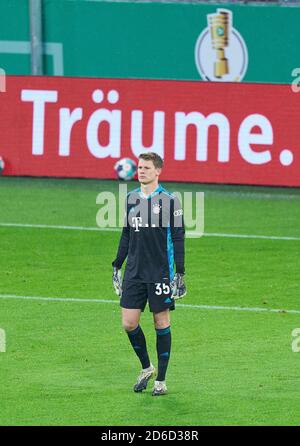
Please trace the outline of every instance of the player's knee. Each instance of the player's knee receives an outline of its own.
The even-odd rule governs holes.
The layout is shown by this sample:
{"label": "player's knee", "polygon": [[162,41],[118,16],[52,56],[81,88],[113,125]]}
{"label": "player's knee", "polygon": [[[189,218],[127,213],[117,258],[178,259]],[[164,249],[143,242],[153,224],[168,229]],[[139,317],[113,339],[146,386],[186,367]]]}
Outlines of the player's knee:
{"label": "player's knee", "polygon": [[138,324],[136,321],[124,320],[122,322],[123,329],[127,332],[129,332],[135,330],[137,328]]}
{"label": "player's knee", "polygon": [[164,312],[160,313],[154,314],[154,320],[155,328],[158,329],[162,329],[166,328],[170,326],[170,321],[169,312]]}
{"label": "player's knee", "polygon": [[156,330],[157,329],[164,329],[169,327],[170,325],[170,319],[168,318],[155,318],[154,322]]}
{"label": "player's knee", "polygon": [[166,322],[156,322],[155,325],[155,329],[162,330],[160,329],[164,329],[170,327],[170,323]]}

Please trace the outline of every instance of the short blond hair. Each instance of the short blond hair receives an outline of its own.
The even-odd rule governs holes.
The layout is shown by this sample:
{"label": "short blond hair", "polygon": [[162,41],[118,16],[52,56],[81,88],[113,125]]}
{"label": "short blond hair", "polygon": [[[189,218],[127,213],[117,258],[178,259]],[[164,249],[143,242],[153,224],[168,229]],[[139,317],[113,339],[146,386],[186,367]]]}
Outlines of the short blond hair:
{"label": "short blond hair", "polygon": [[148,152],[140,154],[139,159],[142,159],[148,161],[152,161],[154,165],[155,168],[162,168],[163,166],[163,160],[157,153],[151,152]]}

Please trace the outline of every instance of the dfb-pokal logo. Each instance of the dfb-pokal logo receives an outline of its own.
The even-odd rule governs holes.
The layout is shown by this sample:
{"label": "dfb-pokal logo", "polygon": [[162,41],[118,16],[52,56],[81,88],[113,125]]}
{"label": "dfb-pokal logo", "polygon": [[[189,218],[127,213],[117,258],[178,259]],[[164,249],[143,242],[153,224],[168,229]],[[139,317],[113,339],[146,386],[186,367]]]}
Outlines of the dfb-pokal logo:
{"label": "dfb-pokal logo", "polygon": [[199,73],[202,79],[208,81],[231,82],[237,82],[242,80],[246,72],[248,64],[248,53],[246,44],[239,32],[232,26],[233,21],[232,17],[233,15],[230,10],[222,9],[217,9],[216,13],[207,15],[208,27],[204,29],[197,39],[195,50],[195,62]]}

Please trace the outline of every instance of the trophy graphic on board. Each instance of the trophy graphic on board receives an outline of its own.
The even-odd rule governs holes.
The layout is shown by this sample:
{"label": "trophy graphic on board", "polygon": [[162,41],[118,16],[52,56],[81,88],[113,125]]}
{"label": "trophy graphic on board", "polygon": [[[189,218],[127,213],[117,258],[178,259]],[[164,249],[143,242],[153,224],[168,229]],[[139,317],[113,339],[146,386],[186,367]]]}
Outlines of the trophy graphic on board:
{"label": "trophy graphic on board", "polygon": [[229,73],[229,69],[228,60],[225,56],[225,48],[228,44],[229,37],[231,30],[230,31],[231,21],[231,12],[227,10],[223,9],[217,9],[217,13],[207,15],[208,21],[208,25],[210,29],[211,38],[212,46],[216,51],[216,60],[214,64],[214,73],[215,77],[220,78],[225,75]]}

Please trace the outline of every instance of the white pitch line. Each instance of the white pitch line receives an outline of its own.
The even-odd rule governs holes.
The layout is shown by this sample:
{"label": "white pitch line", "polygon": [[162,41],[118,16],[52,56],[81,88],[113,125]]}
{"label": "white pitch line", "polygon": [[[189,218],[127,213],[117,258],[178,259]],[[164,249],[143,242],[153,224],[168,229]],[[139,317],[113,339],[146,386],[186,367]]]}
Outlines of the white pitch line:
{"label": "white pitch line", "polygon": [[119,303],[119,300],[96,299],[90,298],[66,298],[52,297],[30,296],[23,296],[7,294],[0,294],[0,299],[15,299],[28,300],[47,301],[51,301],[72,302],[80,302],[84,303],[88,302],[97,303]]}
{"label": "white pitch line", "polygon": [[92,231],[107,231],[116,232],[121,230],[118,228],[103,228],[93,227],[73,226],[55,225],[35,224],[13,223],[0,223],[1,228],[2,227],[13,227],[28,228],[32,228],[53,229],[73,230]]}
{"label": "white pitch line", "polygon": [[300,240],[300,237],[296,237],[290,236],[292,237],[286,236],[270,236],[260,235],[240,234],[235,234],[215,233],[204,233],[204,236],[215,237],[223,237],[242,238],[250,238],[259,239],[278,240]]}
{"label": "white pitch line", "polygon": [[[8,227],[31,228],[53,229],[64,230],[72,230],[87,231],[120,232],[122,228],[112,228],[108,227],[106,228],[92,227],[76,226],[54,225],[36,224],[14,223],[0,223],[0,227]],[[255,239],[278,240],[289,240],[300,241],[300,237],[288,236],[275,236],[243,234],[212,233],[199,233],[191,231],[186,231],[186,235],[192,237],[218,237]]]}
{"label": "white pitch line", "polygon": [[[287,310],[283,309],[272,309],[256,307],[249,307],[227,306],[216,306],[189,304],[180,304],[176,302],[176,307],[208,310],[218,310],[233,311],[256,312],[275,313],[279,313],[300,314],[300,310],[295,310],[291,309]],[[119,304],[119,300],[100,299],[86,298],[87,299],[80,298],[66,298],[52,297],[30,296],[23,296],[7,294],[0,294],[0,299],[10,299],[31,300],[35,301],[66,302],[89,303],[106,303]]]}
{"label": "white pitch line", "polygon": [[207,195],[215,196],[220,197],[229,196],[235,198],[257,199],[257,200],[261,199],[282,200],[300,200],[300,194],[280,194],[261,192],[245,192],[223,191],[203,190],[204,194]]}

